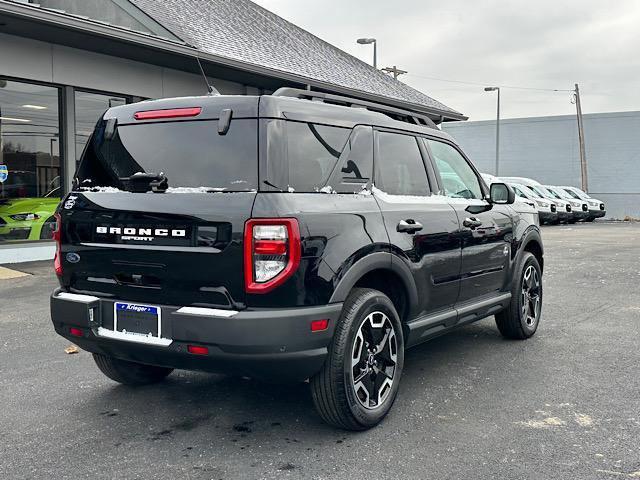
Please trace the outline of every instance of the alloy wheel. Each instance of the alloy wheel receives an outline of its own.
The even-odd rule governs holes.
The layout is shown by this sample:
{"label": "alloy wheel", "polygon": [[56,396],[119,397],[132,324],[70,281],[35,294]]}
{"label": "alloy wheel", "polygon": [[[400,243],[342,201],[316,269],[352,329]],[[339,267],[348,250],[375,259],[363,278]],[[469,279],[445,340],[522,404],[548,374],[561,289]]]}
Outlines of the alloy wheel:
{"label": "alloy wheel", "polygon": [[383,404],[391,392],[396,377],[397,361],[397,341],[395,329],[389,317],[384,313],[377,311],[368,315],[361,324],[355,336],[351,354],[351,382],[356,397],[361,405],[368,409],[374,409]]}
{"label": "alloy wheel", "polygon": [[537,271],[533,265],[529,265],[525,270],[523,277],[521,296],[521,302],[522,318],[528,328],[531,329],[535,327],[539,319],[540,314],[541,294],[541,287],[540,278]]}

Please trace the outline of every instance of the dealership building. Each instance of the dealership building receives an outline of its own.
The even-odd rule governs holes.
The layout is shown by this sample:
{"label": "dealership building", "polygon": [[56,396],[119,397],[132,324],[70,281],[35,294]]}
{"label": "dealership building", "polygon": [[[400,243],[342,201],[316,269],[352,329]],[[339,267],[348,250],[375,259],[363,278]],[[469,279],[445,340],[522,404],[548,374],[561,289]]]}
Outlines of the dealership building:
{"label": "dealership building", "polygon": [[[588,191],[590,195],[604,202],[607,210],[606,217],[611,219],[640,218],[640,152],[637,141],[640,133],[640,112],[627,112],[588,114],[583,115],[587,164]],[[500,121],[499,174],[503,176],[517,176],[535,179],[543,184],[581,186],[581,172],[577,122],[576,115],[556,116],[508,119]],[[471,121],[446,123],[442,128],[456,139],[482,172],[495,174],[495,155],[496,121]]]}
{"label": "dealership building", "polygon": [[350,96],[408,110],[436,122],[464,120],[464,115],[383,73],[248,0],[7,0],[0,0],[0,263],[52,258],[54,247],[50,241],[53,211],[60,197],[69,189],[77,161],[98,118],[108,107],[155,98],[205,94],[207,90],[198,65],[199,58],[210,83],[222,94],[252,95],[270,93],[284,85]]}

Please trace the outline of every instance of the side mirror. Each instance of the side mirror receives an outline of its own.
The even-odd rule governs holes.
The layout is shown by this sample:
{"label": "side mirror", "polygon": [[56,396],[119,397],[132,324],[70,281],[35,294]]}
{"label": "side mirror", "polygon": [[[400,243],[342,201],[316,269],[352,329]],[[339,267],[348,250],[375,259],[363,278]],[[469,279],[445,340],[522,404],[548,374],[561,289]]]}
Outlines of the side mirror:
{"label": "side mirror", "polygon": [[515,201],[515,193],[513,189],[508,185],[504,183],[492,183],[490,187],[490,202],[494,204],[513,204]]}

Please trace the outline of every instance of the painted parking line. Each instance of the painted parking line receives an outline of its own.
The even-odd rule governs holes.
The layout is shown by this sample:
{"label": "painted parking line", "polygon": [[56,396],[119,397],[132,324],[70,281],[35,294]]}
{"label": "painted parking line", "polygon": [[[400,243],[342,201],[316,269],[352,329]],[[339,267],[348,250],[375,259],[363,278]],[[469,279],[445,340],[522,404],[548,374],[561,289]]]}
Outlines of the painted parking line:
{"label": "painted parking line", "polygon": [[24,272],[19,271],[0,266],[0,280],[2,280],[18,278],[26,276],[29,276],[29,274]]}

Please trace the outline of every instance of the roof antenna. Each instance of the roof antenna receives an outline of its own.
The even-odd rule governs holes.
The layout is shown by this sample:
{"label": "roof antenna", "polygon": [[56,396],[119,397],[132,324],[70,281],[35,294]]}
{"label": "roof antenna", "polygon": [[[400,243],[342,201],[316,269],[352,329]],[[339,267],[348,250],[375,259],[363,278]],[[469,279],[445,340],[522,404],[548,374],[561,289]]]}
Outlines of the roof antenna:
{"label": "roof antenna", "polygon": [[211,85],[210,85],[198,56],[196,56],[196,59],[202,76],[207,87],[208,95],[212,96],[215,95],[220,95],[220,92]]}

